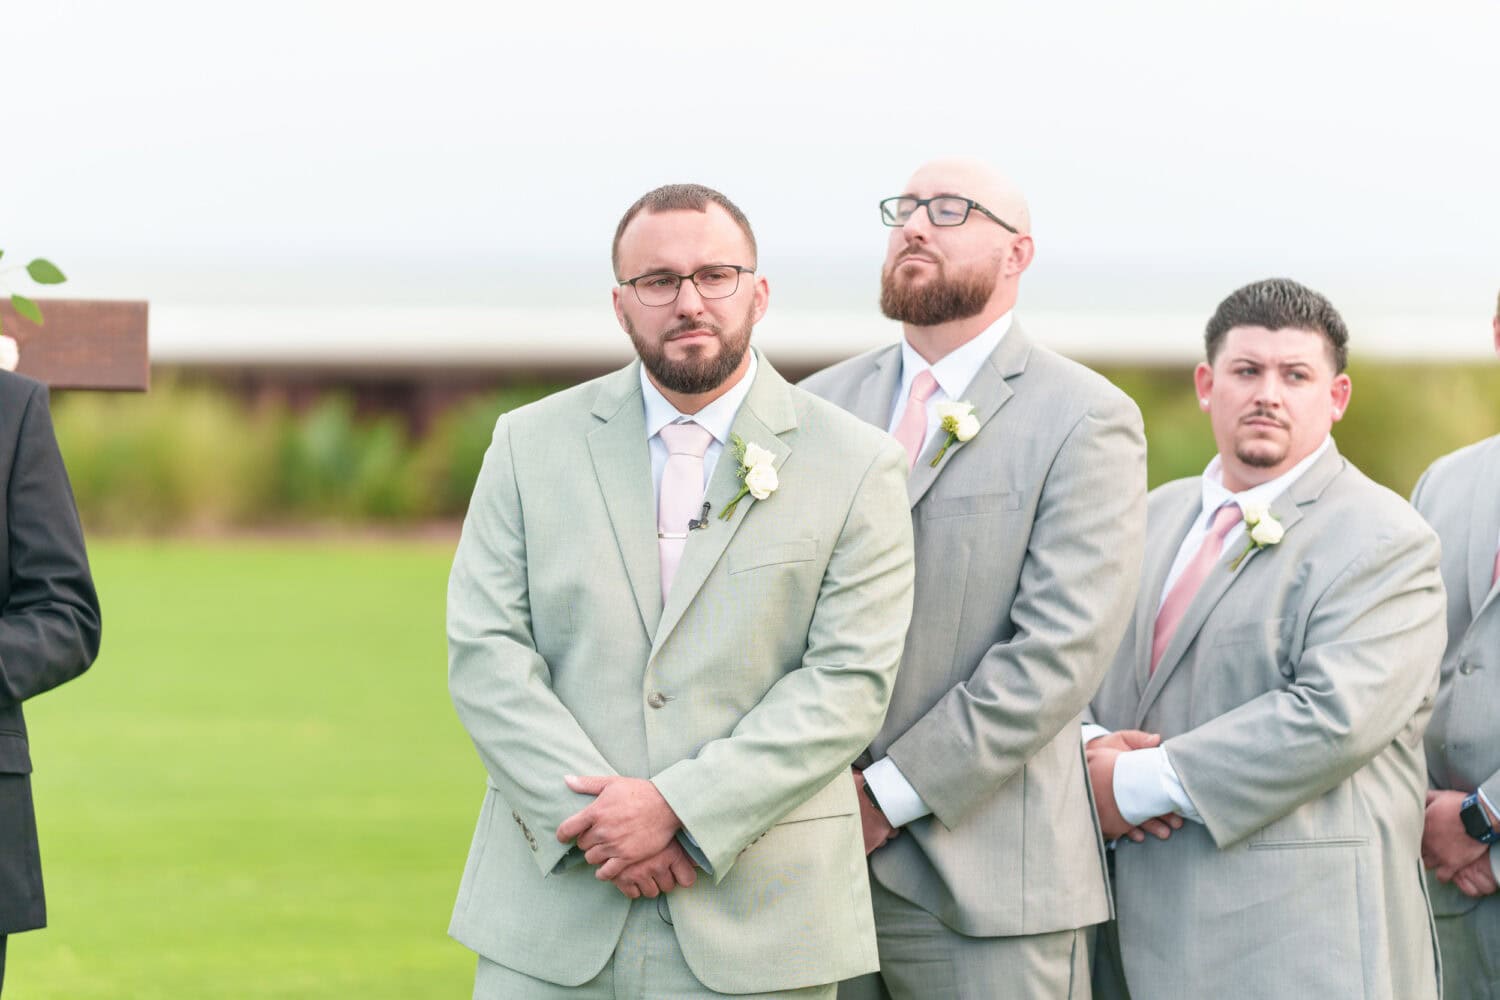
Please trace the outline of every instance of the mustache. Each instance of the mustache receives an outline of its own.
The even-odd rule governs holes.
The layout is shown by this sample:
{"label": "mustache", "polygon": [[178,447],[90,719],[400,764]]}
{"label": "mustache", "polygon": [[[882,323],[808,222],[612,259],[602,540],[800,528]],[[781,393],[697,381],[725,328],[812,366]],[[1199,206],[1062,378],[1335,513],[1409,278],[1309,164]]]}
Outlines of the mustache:
{"label": "mustache", "polygon": [[704,320],[697,321],[684,321],[669,329],[662,334],[662,341],[669,341],[693,331],[705,330],[716,336],[722,335],[722,327],[717,324]]}
{"label": "mustache", "polygon": [[1253,419],[1265,419],[1273,422],[1279,427],[1284,429],[1288,427],[1287,422],[1270,411],[1263,408],[1258,408],[1241,418],[1241,423]]}
{"label": "mustache", "polygon": [[897,255],[895,263],[899,263],[909,257],[916,257],[936,262],[937,258],[923,248],[915,244],[910,244]]}

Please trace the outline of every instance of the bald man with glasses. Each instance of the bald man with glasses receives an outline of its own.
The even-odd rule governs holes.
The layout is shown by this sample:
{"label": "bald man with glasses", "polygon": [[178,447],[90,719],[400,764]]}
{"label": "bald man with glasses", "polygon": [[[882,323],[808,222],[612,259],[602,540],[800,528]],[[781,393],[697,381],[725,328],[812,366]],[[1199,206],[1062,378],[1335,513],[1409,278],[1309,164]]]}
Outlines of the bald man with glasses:
{"label": "bald man with glasses", "polygon": [[903,340],[811,376],[803,386],[896,436],[909,454],[908,496],[916,547],[915,607],[890,710],[882,729],[856,766],[876,917],[881,973],[843,983],[841,998],[1078,998],[1090,995],[1085,929],[1110,916],[1106,869],[1081,750],[1079,717],[1100,682],[1126,627],[1142,561],[1146,484],[1143,427],[1136,405],[1104,378],[1034,343],[1014,317],[1020,282],[1034,255],[1029,210],[1019,190],[989,167],[966,159],[927,163],[879,209],[890,236],[882,278],[881,310],[903,324]]}

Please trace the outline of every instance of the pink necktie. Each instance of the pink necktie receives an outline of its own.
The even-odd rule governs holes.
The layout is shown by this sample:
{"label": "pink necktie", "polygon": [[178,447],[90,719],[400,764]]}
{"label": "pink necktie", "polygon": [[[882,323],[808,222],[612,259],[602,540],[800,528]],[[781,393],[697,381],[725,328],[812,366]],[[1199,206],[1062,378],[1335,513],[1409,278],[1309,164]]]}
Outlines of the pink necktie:
{"label": "pink necktie", "polygon": [[668,451],[668,457],[662,472],[658,505],[658,533],[662,595],[665,602],[685,548],[689,521],[699,518],[704,490],[704,455],[713,438],[709,431],[694,422],[667,424],[658,433]]}
{"label": "pink necktie", "polygon": [[894,432],[895,439],[904,446],[909,456],[909,467],[914,467],[921,452],[928,424],[926,403],[939,386],[930,370],[925,370],[914,378],[903,415]]}
{"label": "pink necktie", "polygon": [[1497,550],[1495,565],[1492,574],[1492,590],[1497,582],[1500,582],[1500,550]]}
{"label": "pink necktie", "polygon": [[1210,527],[1199,548],[1166,597],[1155,619],[1150,669],[1153,674],[1158,663],[1196,593],[1219,559],[1226,535],[1242,518],[1242,511],[1237,504],[1230,502],[1223,506],[1214,514]]}

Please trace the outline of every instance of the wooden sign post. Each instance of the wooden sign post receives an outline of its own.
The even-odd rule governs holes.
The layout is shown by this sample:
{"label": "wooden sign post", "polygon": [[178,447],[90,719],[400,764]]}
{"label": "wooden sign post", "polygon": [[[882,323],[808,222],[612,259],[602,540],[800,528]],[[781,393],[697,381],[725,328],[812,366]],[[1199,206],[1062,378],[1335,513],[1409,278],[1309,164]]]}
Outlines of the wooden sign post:
{"label": "wooden sign post", "polygon": [[45,299],[38,301],[45,325],[38,326],[19,316],[8,301],[0,300],[0,332],[15,339],[19,346],[19,362],[16,371],[39,380],[56,389],[80,389],[110,391],[146,391],[149,387],[149,364],[147,322],[148,307],[145,301],[120,301]]}

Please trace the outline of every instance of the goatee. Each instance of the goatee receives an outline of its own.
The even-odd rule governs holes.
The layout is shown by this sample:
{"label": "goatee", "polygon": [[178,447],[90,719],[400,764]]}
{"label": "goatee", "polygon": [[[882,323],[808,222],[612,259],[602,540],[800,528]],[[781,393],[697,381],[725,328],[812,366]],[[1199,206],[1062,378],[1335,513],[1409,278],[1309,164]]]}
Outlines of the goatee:
{"label": "goatee", "polygon": [[[740,365],[749,346],[752,325],[748,315],[742,324],[726,332],[723,327],[704,320],[689,321],[670,329],[654,340],[640,336],[627,316],[626,328],[644,367],[658,385],[670,391],[687,395],[695,395],[711,391],[721,386]],[[694,349],[680,361],[666,357],[666,338],[688,331],[701,329],[713,333],[719,342],[719,352],[711,358],[706,350]]]}
{"label": "goatee", "polygon": [[997,275],[979,272],[950,278],[941,262],[935,265],[937,273],[928,281],[921,283],[897,278],[890,266],[882,270],[880,310],[888,318],[919,327],[934,326],[979,315],[984,309],[994,291]]}

